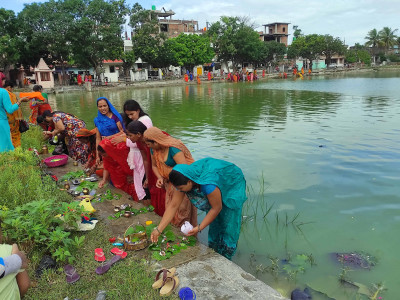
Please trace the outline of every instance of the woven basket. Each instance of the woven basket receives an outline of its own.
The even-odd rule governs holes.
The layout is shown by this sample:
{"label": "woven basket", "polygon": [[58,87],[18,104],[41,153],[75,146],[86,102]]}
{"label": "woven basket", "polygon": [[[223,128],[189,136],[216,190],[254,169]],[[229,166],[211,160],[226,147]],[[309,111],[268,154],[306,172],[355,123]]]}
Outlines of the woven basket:
{"label": "woven basket", "polygon": [[[54,156],[49,157],[45,159],[44,158],[44,163],[49,167],[56,167],[65,165],[68,161],[68,156],[66,155],[56,155]],[[54,161],[55,160],[57,161]]]}
{"label": "woven basket", "polygon": [[131,224],[126,230],[124,234],[124,247],[123,245],[124,250],[141,250],[147,247],[148,245],[148,241],[147,236],[145,231],[138,233],[129,234],[129,235],[126,234],[129,228],[133,227],[137,225],[142,225],[140,224]]}

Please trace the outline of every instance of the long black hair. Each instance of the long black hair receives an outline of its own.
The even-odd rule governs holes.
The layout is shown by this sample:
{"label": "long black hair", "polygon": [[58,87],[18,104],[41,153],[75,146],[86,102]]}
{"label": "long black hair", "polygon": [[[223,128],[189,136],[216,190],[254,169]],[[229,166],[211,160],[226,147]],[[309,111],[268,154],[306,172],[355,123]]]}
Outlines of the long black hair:
{"label": "long black hair", "polygon": [[174,186],[178,186],[185,185],[191,180],[185,176],[181,173],[175,170],[171,170],[170,174],[169,175],[169,180]]}
{"label": "long black hair", "polygon": [[142,122],[135,120],[137,121],[131,121],[126,128],[126,131],[133,134],[137,134],[139,133],[143,135],[147,128]]}
{"label": "long black hair", "polygon": [[133,120],[129,119],[125,112],[128,111],[138,111],[139,109],[139,117],[141,117],[147,115],[147,113],[145,113],[138,102],[134,100],[128,100],[124,103],[123,108],[123,120],[126,126]]}

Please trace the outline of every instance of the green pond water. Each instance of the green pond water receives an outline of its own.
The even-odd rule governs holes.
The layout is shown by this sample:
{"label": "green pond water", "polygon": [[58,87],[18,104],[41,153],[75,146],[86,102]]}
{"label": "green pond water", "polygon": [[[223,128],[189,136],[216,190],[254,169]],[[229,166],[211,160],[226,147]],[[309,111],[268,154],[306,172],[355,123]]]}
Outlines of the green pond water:
{"label": "green pond water", "polygon": [[[53,109],[72,113],[86,121],[89,129],[93,128],[93,118],[97,115],[96,100],[99,96],[107,96],[119,111],[126,99],[136,99],[153,120],[154,125],[181,139],[192,152],[195,159],[210,156],[231,161],[243,169],[249,188],[250,198],[243,209],[244,221],[237,251],[233,261],[273,287],[288,295],[293,288],[308,285],[337,299],[359,299],[354,289],[339,284],[338,279],[343,267],[331,258],[331,253],[361,251],[377,258],[377,265],[369,269],[354,269],[346,274],[347,278],[369,287],[382,281],[388,290],[381,296],[385,299],[397,299],[400,285],[399,266],[400,230],[400,72],[393,71],[347,76],[298,80],[272,80],[254,83],[224,84],[208,84],[170,87],[111,90],[98,92],[49,95]],[[311,255],[317,265],[294,262],[297,254]],[[277,276],[265,268],[272,265],[269,257],[279,259]],[[292,264],[285,267],[281,260],[292,256]],[[205,243],[207,232],[203,232],[199,238]],[[326,299],[321,295],[313,299]]]}

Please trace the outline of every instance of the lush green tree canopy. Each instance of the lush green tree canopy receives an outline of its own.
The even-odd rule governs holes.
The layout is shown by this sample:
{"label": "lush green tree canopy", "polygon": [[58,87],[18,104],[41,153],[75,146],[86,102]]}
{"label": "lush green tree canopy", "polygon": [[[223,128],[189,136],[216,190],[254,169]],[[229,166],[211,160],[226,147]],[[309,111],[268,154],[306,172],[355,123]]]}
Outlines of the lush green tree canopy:
{"label": "lush green tree canopy", "polygon": [[220,21],[213,23],[209,29],[208,34],[211,40],[215,52],[217,56],[218,60],[225,62],[232,61],[234,69],[237,69],[238,63],[249,62],[256,62],[259,58],[257,52],[260,50],[262,41],[259,38],[259,36],[250,25],[246,24],[246,20],[236,17],[221,17]]}
{"label": "lush green tree canopy", "polygon": [[181,33],[178,37],[167,40],[165,44],[173,55],[173,59],[170,63],[177,66],[183,66],[189,69],[193,68],[196,65],[201,65],[205,63],[211,62],[215,54],[210,44],[209,36],[192,34],[189,35]]}
{"label": "lush green tree canopy", "polygon": [[13,11],[7,10],[0,8],[0,53],[3,55],[0,55],[0,68],[5,69],[12,64],[18,61],[20,57],[18,49],[21,47],[21,41],[18,35],[18,21]]}

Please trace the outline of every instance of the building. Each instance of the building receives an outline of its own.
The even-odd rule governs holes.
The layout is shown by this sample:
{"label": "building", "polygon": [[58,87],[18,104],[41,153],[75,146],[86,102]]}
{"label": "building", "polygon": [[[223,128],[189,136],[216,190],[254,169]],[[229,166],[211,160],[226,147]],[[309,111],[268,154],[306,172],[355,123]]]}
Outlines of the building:
{"label": "building", "polygon": [[41,58],[37,66],[35,67],[34,71],[36,80],[36,84],[41,85],[42,85],[44,89],[53,88],[54,88],[54,77],[52,73],[55,70],[51,70],[42,58]]}
{"label": "building", "polygon": [[289,26],[287,26],[291,23],[285,23],[275,22],[277,23],[264,24],[264,32],[260,32],[260,39],[263,41],[274,41],[285,44],[286,48],[288,45],[288,37],[289,35],[288,30]]}
{"label": "building", "polygon": [[192,20],[182,20],[172,19],[172,17],[176,13],[171,10],[166,11],[163,7],[161,10],[152,10],[156,15],[158,19],[160,32],[164,32],[168,38],[176,37],[182,33],[193,34],[199,31],[198,25],[198,21]]}

